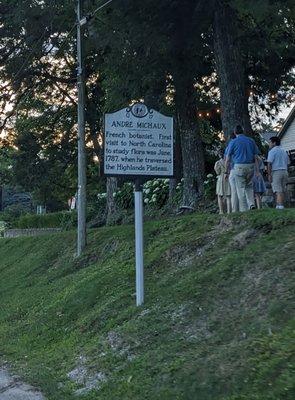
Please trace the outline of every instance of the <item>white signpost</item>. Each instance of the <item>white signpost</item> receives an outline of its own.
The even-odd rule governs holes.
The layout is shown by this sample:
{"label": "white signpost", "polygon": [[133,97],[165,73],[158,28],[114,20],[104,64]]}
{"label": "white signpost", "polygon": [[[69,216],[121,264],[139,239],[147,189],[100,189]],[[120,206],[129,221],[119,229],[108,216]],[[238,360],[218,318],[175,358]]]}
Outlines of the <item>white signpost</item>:
{"label": "white signpost", "polygon": [[114,113],[105,114],[104,147],[104,174],[111,176],[125,176],[135,181],[135,232],[136,254],[136,302],[137,306],[143,304],[144,300],[144,279],[143,256],[143,205],[142,184],[144,180],[153,177],[173,177],[174,154],[173,149],[173,118],[165,116],[154,110],[149,110],[145,104],[136,102],[133,106],[122,109]]}

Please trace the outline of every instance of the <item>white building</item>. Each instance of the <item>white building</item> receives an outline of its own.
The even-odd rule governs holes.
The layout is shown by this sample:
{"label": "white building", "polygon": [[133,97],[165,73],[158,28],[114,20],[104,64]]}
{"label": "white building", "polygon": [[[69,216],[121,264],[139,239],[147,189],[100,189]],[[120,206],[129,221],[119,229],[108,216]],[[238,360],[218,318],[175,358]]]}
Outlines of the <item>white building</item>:
{"label": "white building", "polygon": [[279,133],[279,136],[281,140],[281,145],[285,150],[293,155],[294,153],[295,155],[295,105],[286,120],[282,128]]}

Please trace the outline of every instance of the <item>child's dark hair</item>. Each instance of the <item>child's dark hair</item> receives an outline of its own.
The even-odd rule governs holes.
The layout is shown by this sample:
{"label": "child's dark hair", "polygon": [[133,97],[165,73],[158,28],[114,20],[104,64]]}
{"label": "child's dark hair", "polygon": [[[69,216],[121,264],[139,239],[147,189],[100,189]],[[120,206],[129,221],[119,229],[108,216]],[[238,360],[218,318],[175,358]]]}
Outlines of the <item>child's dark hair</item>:
{"label": "child's dark hair", "polygon": [[243,134],[244,132],[243,127],[241,125],[237,125],[235,129],[235,134],[240,135],[238,134]]}
{"label": "child's dark hair", "polygon": [[281,141],[279,137],[275,136],[274,136],[270,138],[270,141],[277,146],[280,146]]}

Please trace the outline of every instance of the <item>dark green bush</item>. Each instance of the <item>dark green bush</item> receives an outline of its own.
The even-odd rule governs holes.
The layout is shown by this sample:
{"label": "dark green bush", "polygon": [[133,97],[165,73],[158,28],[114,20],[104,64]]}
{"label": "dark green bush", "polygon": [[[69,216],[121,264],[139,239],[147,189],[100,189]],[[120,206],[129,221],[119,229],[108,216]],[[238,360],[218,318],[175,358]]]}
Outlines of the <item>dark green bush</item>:
{"label": "dark green bush", "polygon": [[76,224],[77,219],[77,215],[75,211],[62,211],[64,212],[51,213],[39,215],[35,214],[29,214],[21,215],[15,222],[14,227],[19,229],[40,228],[56,228],[69,229],[73,228]]}
{"label": "dark green bush", "polygon": [[18,204],[12,204],[14,205],[7,206],[5,209],[5,210],[0,213],[0,220],[5,221],[9,226],[13,226],[18,219],[23,215],[27,213],[27,211],[22,205]]}
{"label": "dark green bush", "polygon": [[126,210],[130,209],[134,207],[134,188],[132,183],[130,182],[125,182],[121,188],[116,192],[114,194],[115,199],[117,204],[122,210]]}
{"label": "dark green bush", "polygon": [[205,197],[207,200],[211,200],[215,199],[216,195],[216,178],[213,174],[209,174],[206,176],[206,180],[204,182],[204,191]]}

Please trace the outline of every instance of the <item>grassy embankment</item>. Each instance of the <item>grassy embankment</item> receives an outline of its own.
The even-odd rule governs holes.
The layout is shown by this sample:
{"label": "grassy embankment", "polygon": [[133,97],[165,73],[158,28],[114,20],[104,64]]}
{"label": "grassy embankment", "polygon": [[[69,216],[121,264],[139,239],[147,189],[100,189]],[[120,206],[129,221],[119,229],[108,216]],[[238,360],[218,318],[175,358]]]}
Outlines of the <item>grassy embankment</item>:
{"label": "grassy embankment", "polygon": [[[134,246],[132,225],[98,229],[90,232],[87,252],[79,259],[75,259],[75,232],[67,232],[35,238],[0,239],[0,353],[23,378],[42,389],[48,400],[67,400],[75,398],[74,391],[80,388],[84,399],[91,400],[169,400],[290,400],[294,398],[294,360],[292,356],[292,336],[294,346],[294,326],[292,322],[294,278],[291,271],[295,264],[295,210],[266,210],[225,218],[221,224],[219,216],[203,214],[147,223],[145,229],[146,302],[143,307],[135,308],[134,285]],[[77,383],[72,382],[67,375],[70,371]],[[82,391],[96,384],[98,389]]]}

